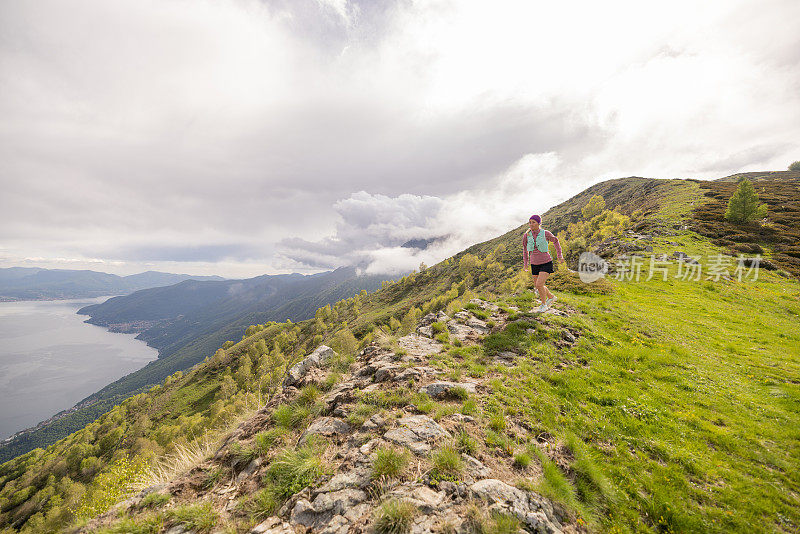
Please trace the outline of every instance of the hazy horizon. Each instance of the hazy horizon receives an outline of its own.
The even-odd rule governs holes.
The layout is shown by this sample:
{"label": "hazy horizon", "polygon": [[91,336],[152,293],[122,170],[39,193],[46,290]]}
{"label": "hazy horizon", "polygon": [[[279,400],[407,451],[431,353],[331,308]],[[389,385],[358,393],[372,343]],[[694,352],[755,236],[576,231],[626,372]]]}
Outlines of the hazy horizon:
{"label": "hazy horizon", "polygon": [[[800,156],[800,38],[792,24],[800,15],[800,4],[789,0],[640,3],[634,1],[558,3],[328,0],[121,1],[79,0],[67,3],[45,0],[38,2],[4,2],[0,8],[0,158],[0,266],[89,269],[123,275],[152,270],[233,278],[294,272],[313,273],[365,262],[370,272],[400,272],[435,263],[471,245],[501,234],[601,180],[631,176],[712,179],[747,171],[783,170]],[[407,240],[440,238],[426,251],[401,247]]]}

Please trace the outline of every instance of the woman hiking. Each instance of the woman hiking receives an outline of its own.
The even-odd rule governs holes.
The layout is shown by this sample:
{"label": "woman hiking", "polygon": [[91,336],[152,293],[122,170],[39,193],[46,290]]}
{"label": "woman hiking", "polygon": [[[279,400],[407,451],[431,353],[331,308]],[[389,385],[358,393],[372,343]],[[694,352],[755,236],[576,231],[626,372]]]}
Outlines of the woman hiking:
{"label": "woman hiking", "polygon": [[549,252],[548,242],[554,242],[558,261],[564,261],[559,241],[550,231],[541,228],[541,217],[537,215],[532,215],[529,220],[529,228],[525,233],[523,239],[523,259],[525,268],[530,265],[535,287],[542,303],[535,311],[540,313],[548,310],[556,298],[545,285],[548,275],[554,272],[553,260]]}

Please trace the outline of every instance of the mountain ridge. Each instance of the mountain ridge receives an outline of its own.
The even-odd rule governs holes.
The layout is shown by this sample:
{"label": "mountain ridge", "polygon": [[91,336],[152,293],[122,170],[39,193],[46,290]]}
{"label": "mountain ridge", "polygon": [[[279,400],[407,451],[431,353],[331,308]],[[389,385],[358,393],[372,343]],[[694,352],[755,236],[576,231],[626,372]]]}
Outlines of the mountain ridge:
{"label": "mountain ridge", "polygon": [[[797,356],[800,285],[786,270],[763,271],[757,283],[728,276],[695,281],[682,279],[673,260],[664,279],[627,279],[624,268],[634,258],[723,257],[728,250],[692,229],[700,223],[695,210],[713,199],[694,181],[633,178],[598,184],[545,213],[544,222],[569,250],[585,230],[590,251],[608,250],[611,271],[606,278],[588,285],[560,267],[547,284],[560,296],[551,313],[535,315],[529,273],[520,269],[522,225],[367,295],[358,295],[318,309],[313,320],[253,325],[239,343],[218,350],[199,365],[121,403],[92,424],[51,446],[0,465],[0,528],[28,532],[52,528],[72,532],[260,532],[321,531],[323,522],[334,532],[438,531],[647,532],[792,532],[800,523],[796,448],[800,374]],[[580,211],[594,194],[604,194],[607,211],[587,221]],[[142,468],[145,477],[134,494],[122,491]],[[761,300],[757,315],[752,308],[754,294]]]}

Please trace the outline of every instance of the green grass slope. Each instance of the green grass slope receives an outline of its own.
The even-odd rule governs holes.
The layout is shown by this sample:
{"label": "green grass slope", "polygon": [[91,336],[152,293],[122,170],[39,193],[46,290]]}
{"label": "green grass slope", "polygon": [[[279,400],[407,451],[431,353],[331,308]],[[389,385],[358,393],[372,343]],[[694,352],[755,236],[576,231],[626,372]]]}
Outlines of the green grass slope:
{"label": "green grass slope", "polygon": [[[549,284],[559,297],[556,307],[564,314],[543,318],[527,311],[534,305],[529,273],[521,271],[522,226],[368,295],[362,294],[319,310],[312,321],[257,324],[240,343],[218,352],[186,374],[176,373],[151,390],[130,398],[83,429],[44,450],[38,449],[0,466],[0,532],[50,532],[85,522],[125,496],[123,482],[155,465],[171,465],[175,476],[209,454],[184,454],[227,434],[277,393],[286,367],[324,342],[341,354],[321,389],[328,389],[350,369],[359,348],[374,340],[389,342],[414,328],[421,314],[444,309],[450,315],[462,309],[481,315],[468,301],[476,294],[500,306],[508,322],[468,348],[440,335],[445,351],[426,362],[455,380],[472,378],[489,384],[488,392],[453,406],[443,403],[426,406],[438,418],[458,410],[474,415],[481,440],[468,446],[494,465],[516,475],[519,487],[533,488],[560,503],[586,532],[796,532],[800,525],[800,332],[800,283],[786,271],[762,270],[740,280],[723,247],[695,230],[694,210],[710,203],[698,181],[630,178],[601,183],[545,213],[545,226],[558,233],[581,219],[581,209],[595,193],[604,196],[607,205],[631,216],[631,224],[653,249],[636,259],[616,257],[612,274],[602,281],[585,285],[562,268]],[[276,430],[263,435],[262,451],[282,443],[289,455],[297,441],[281,442],[281,432],[301,432],[314,415],[314,394],[308,391],[305,404],[292,401],[271,411]],[[646,278],[650,253],[672,255],[676,250],[700,257],[703,270],[698,280],[677,277],[678,263],[664,264],[667,274]],[[124,519],[114,528],[155,532],[166,530],[181,508],[172,508],[156,525],[143,517]],[[422,407],[427,401],[399,392],[384,392],[379,406],[391,408],[413,401]],[[255,523],[246,515],[219,519],[217,527],[244,533]],[[641,278],[623,276],[625,261],[645,264]],[[231,473],[220,468],[203,474],[209,487]],[[494,357],[507,350],[518,356],[513,367],[497,362]],[[243,449],[238,454],[245,463],[262,453]],[[637,241],[631,233],[612,236],[619,244]],[[324,474],[313,471],[291,494]],[[731,276],[716,276],[711,263],[726,268]],[[223,516],[208,509],[203,515],[212,523]],[[246,496],[242,506],[255,503],[261,493]],[[364,404],[362,417],[375,409]],[[273,511],[274,500],[262,505]]]}

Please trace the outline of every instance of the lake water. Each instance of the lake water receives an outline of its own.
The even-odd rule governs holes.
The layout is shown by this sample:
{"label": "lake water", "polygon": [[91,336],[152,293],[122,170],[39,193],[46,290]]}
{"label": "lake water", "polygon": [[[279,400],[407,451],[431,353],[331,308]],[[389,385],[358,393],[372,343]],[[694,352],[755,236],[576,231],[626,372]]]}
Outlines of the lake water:
{"label": "lake water", "polygon": [[102,302],[109,297],[55,301],[13,302],[0,302],[0,441],[18,431],[35,425],[62,410],[69,408],[106,385],[144,366],[157,358],[157,351],[129,334],[112,333],[101,327],[83,323],[89,317],[75,314],[77,310],[89,304]]}

